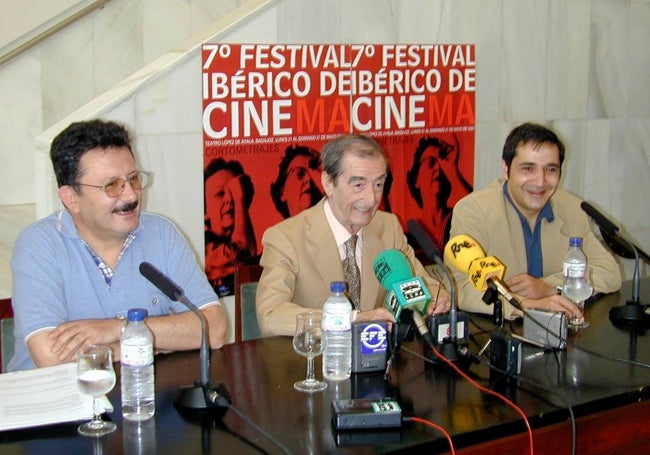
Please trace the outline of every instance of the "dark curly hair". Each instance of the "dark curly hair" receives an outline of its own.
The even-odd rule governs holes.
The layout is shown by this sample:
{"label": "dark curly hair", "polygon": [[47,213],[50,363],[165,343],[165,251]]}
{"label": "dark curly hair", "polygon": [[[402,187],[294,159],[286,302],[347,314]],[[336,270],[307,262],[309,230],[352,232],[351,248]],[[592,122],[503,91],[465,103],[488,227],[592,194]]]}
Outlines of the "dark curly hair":
{"label": "dark curly hair", "polygon": [[76,183],[80,177],[79,163],[82,156],[90,150],[98,148],[103,149],[125,147],[133,154],[129,134],[125,127],[112,121],[106,121],[99,119],[84,121],[72,123],[55,137],[51,144],[50,155],[59,188],[68,184],[78,190]]}
{"label": "dark curly hair", "polygon": [[534,145],[548,144],[557,145],[559,152],[560,166],[561,168],[565,155],[565,147],[563,143],[555,133],[544,126],[530,122],[526,122],[513,129],[509,134],[504,144],[502,154],[502,158],[509,170],[512,162],[516,154],[517,147],[522,144],[531,143]]}

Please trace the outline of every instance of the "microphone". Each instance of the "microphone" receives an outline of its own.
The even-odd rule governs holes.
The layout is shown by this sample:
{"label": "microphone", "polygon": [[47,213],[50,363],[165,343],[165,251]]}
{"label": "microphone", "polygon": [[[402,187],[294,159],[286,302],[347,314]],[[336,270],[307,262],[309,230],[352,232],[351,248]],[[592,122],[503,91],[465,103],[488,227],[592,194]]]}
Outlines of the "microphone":
{"label": "microphone", "polygon": [[425,315],[431,296],[422,278],[418,276],[413,276],[410,263],[401,251],[396,249],[382,251],[373,261],[373,270],[378,280],[387,292],[385,303],[387,308],[399,323],[402,311],[406,309],[416,310]]}
{"label": "microphone", "polygon": [[[423,279],[418,276],[413,276],[410,263],[400,250],[393,249],[384,251],[378,255],[373,264],[375,274],[382,285],[388,292],[385,301],[386,308],[394,315],[397,322],[406,318],[413,321],[427,344],[435,348],[435,340],[424,320],[428,304],[431,300],[430,294]],[[452,362],[458,361],[458,349],[452,349],[445,353],[445,357]],[[450,344],[455,348],[455,342]]]}
{"label": "microphone", "polygon": [[[181,288],[159,270],[151,264],[147,262],[142,262],[139,267],[140,273],[169,298],[173,301],[180,301],[184,294]],[[190,309],[193,309],[194,305],[190,303]]]}
{"label": "microphone", "polygon": [[[640,255],[643,255],[646,260],[650,259],[646,253],[642,251],[631,241],[625,237],[617,226],[586,201],[582,201],[580,205],[587,215],[592,218],[599,227],[603,236],[610,248],[615,249],[614,246],[619,246],[617,240],[621,241],[627,246],[623,248],[634,253],[635,264],[633,279],[633,292],[632,299],[627,301],[625,305],[610,308],[609,317],[613,324],[617,326],[631,325],[636,326],[646,326],[650,324],[650,316],[646,311],[647,306],[641,304],[639,299],[640,289]],[[625,257],[620,251],[616,253]]]}
{"label": "microphone", "polygon": [[[436,263],[445,275],[449,283],[451,300],[451,306],[448,317],[449,323],[449,337],[442,341],[450,341],[454,348],[452,351],[444,349],[446,358],[454,358],[459,349],[456,345],[458,338],[458,318],[459,320],[457,301],[457,290],[455,281],[451,275],[449,268],[443,262],[440,252],[424,229],[418,221],[410,218],[407,223],[408,230],[413,236],[420,247],[428,258]],[[461,318],[466,327],[469,317],[462,313]],[[462,336],[463,341],[468,337]],[[463,333],[467,332],[466,328]],[[435,329],[431,330],[435,333]]]}
{"label": "microphone", "polygon": [[624,237],[620,229],[612,222],[595,208],[586,201],[581,201],[581,207],[594,221],[598,226],[605,242],[615,254],[628,259],[636,259],[637,255],[645,261],[650,263],[650,255]]}
{"label": "microphone", "polygon": [[221,384],[210,386],[210,361],[207,336],[207,324],[204,316],[193,303],[186,298],[182,289],[153,265],[147,262],[142,262],[139,267],[140,273],[155,286],[173,301],[178,301],[190,309],[201,320],[200,379],[192,386],[181,388],[174,401],[177,408],[182,412],[189,414],[208,414],[221,413],[230,406],[230,397]]}
{"label": "microphone", "polygon": [[408,229],[415,239],[417,243],[424,252],[427,257],[439,265],[443,265],[443,264],[440,252],[424,229],[418,221],[414,219],[409,219],[407,222]]}
{"label": "microphone", "polygon": [[484,250],[475,239],[467,235],[457,235],[448,241],[445,248],[445,262],[449,263],[461,272],[468,273],[470,280],[479,291],[486,291],[483,300],[488,304],[494,302],[493,318],[497,328],[491,334],[490,338],[481,350],[479,356],[488,346],[492,345],[490,357],[492,365],[508,374],[521,372],[522,348],[521,342],[508,335],[503,327],[503,313],[501,303],[494,292],[498,293],[516,308],[526,313],[503,280],[506,268],[495,256],[486,256]]}
{"label": "microphone", "polygon": [[[384,302],[388,310],[394,315],[395,319],[399,323],[402,312],[414,321],[417,328],[428,346],[435,349],[435,342],[424,321],[422,314],[426,314],[426,307],[430,300],[430,295],[421,277],[414,277],[412,272],[410,263],[401,251],[396,249],[384,250],[378,255],[373,263],[373,269],[378,280],[386,290],[387,294]],[[419,286],[424,299],[420,298],[420,302],[409,293],[411,286]]]}
{"label": "microphone", "polygon": [[496,257],[492,256],[486,257],[484,250],[475,239],[467,235],[457,235],[448,241],[445,248],[444,258],[445,262],[450,264],[459,271],[468,273],[470,280],[479,291],[485,291],[491,289],[497,292],[516,308],[521,310],[521,305],[513,295],[508,287],[503,280],[506,268]]}
{"label": "microphone", "polygon": [[[557,347],[563,349],[566,338],[566,319],[561,313],[533,312],[535,317],[531,314],[531,310],[525,310],[514,296],[509,288],[502,280],[506,267],[495,257],[484,258],[485,254],[482,247],[472,237],[465,235],[458,235],[448,242],[444,258],[462,272],[470,270],[470,279],[479,290],[483,291],[487,289],[493,290],[503,297],[516,308],[524,312],[524,333],[527,334],[528,320],[540,327],[533,333],[537,334],[541,328],[544,339],[557,339],[559,342]],[[490,339],[498,345],[495,352],[510,352],[510,348],[515,345],[510,339],[497,333]],[[498,297],[495,296],[494,320],[499,329],[502,329],[503,318]],[[550,319],[558,317],[560,322],[556,330],[552,330],[548,323],[541,323],[538,319]],[[503,358],[499,357],[499,363],[505,359],[508,364],[512,359],[510,353]],[[505,349],[502,344],[506,344]]]}
{"label": "microphone", "polygon": [[415,219],[408,219],[407,224],[409,231],[414,237],[417,243],[425,253],[428,258],[438,264],[444,272],[450,284],[451,292],[451,307],[449,312],[450,334],[451,341],[455,342],[457,338],[457,309],[454,282],[442,260],[439,251],[421,225]]}
{"label": "microphone", "polygon": [[619,228],[612,222],[603,215],[595,208],[586,201],[582,201],[580,205],[583,210],[590,217],[596,222],[600,229],[608,233],[613,236],[618,237],[620,232]]}

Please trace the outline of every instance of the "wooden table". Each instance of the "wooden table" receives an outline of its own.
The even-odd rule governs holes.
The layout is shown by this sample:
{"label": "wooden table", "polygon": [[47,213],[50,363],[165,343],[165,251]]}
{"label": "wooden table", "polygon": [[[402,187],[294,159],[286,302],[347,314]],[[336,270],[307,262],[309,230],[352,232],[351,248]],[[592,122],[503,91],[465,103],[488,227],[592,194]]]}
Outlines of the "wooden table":
{"label": "wooden table", "polygon": [[[293,352],[290,338],[274,337],[229,345],[211,353],[211,379],[224,384],[231,396],[233,405],[296,454],[317,453],[448,453],[448,443],[438,431],[418,424],[407,424],[401,430],[366,433],[336,433],[331,426],[330,402],[335,398],[393,396],[400,402],[405,414],[431,420],[451,433],[457,453],[468,454],[527,453],[528,439],[524,424],[518,414],[496,398],[480,392],[444,365],[432,366],[409,352],[401,351],[387,381],[380,375],[355,375],[348,381],[332,383],[325,392],[309,395],[295,391],[291,384],[305,376],[306,359]],[[572,436],[568,411],[557,393],[570,403],[577,419],[578,454],[641,453],[650,445],[650,402],[649,397],[650,369],[595,356],[578,348],[650,364],[650,340],[647,333],[615,328],[608,319],[609,308],[620,304],[631,296],[631,284],[626,282],[621,292],[602,297],[588,306],[585,314],[592,327],[570,335],[571,344],[565,351],[546,352],[534,347],[525,347],[520,385],[501,382],[492,385],[518,404],[526,414],[533,428],[536,454],[570,454]],[[96,453],[159,453],[163,454],[224,453],[283,453],[275,445],[248,425],[230,409],[221,421],[201,424],[186,420],[174,409],[173,400],[179,386],[188,385],[200,376],[198,351],[160,355],[156,360],[156,416],[140,428],[140,452],[133,447],[135,426],[122,420],[119,398],[119,382],[109,396],[116,409],[111,418],[119,424],[116,432],[97,441],[77,436],[76,424],[0,433],[0,453],[41,454]],[[472,315],[471,324],[472,339],[470,347],[476,353],[488,337],[492,327],[490,318]],[[490,385],[489,369],[484,363],[468,367],[468,373],[483,385]],[[413,351],[423,352],[422,343],[417,339],[403,345]],[[650,297],[650,281],[642,282],[642,299]],[[543,388],[526,383],[523,379],[533,380]],[[320,378],[320,362],[318,358],[315,369]],[[522,328],[513,323],[514,332]]]}

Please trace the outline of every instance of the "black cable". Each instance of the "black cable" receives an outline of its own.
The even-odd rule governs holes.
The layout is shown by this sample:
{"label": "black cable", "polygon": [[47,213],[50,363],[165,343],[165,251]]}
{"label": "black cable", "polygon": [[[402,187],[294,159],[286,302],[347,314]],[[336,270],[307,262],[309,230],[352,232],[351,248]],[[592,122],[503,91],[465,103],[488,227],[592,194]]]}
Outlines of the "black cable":
{"label": "black cable", "polygon": [[[560,398],[560,399],[564,404],[570,415],[572,434],[572,455],[576,454],[577,433],[575,416],[572,407],[564,397],[551,389],[549,389],[534,381],[517,375],[511,374],[493,365],[488,361],[480,356],[480,361],[485,363],[489,368],[505,376],[520,380],[530,384],[544,391]],[[428,358],[408,348],[401,346],[401,349],[418,358],[435,365],[435,362]]]}
{"label": "black cable", "polygon": [[[549,331],[549,335],[556,338],[562,342],[586,353],[600,358],[643,367],[650,368],[650,364],[628,359],[625,359],[609,355],[596,352],[583,347],[553,332]],[[514,307],[524,313],[525,317],[527,317],[534,323],[546,331],[547,327],[531,315],[514,296],[507,301]]]}
{"label": "black cable", "polygon": [[567,345],[593,356],[605,359],[646,368],[650,368],[650,364],[628,359],[621,358],[606,354],[599,353],[583,347],[551,331],[542,323],[535,318],[525,309],[520,304],[518,309],[524,313],[525,317],[529,318],[534,323],[548,332],[550,336],[556,338]]}
{"label": "black cable", "polygon": [[487,365],[490,369],[506,376],[532,385],[552,395],[559,397],[568,411],[570,415],[571,426],[572,430],[572,449],[571,454],[576,455],[577,435],[576,420],[571,404],[562,395],[552,389],[548,388],[537,382],[519,375],[510,373],[495,366],[490,362],[484,358],[480,357],[481,361]]}
{"label": "black cable", "polygon": [[[471,313],[469,313],[470,315],[470,323],[471,323],[480,331],[470,333],[470,336],[475,335],[479,335],[487,333],[491,333],[493,330],[493,328],[486,328],[481,325],[473,318]],[[480,346],[480,343],[475,343]]]}
{"label": "black cable", "polygon": [[283,444],[262,428],[251,420],[237,408],[231,404],[228,409],[233,411],[239,417],[256,430],[284,452],[285,454],[292,455],[292,452]]}

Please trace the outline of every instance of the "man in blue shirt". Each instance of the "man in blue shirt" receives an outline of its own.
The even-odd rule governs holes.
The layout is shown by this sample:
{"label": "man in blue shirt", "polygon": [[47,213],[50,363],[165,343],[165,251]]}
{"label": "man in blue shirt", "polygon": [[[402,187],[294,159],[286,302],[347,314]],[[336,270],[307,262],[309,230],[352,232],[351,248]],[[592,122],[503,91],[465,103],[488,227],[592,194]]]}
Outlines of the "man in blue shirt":
{"label": "man in blue shirt", "polygon": [[8,367],[10,371],[57,364],[74,360],[78,349],[93,344],[106,344],[112,346],[115,360],[119,360],[119,342],[125,315],[129,308],[142,307],[148,310],[147,326],[153,331],[156,351],[197,349],[200,345],[201,331],[199,319],[183,305],[168,298],[138,272],[142,261],[150,262],[184,289],[189,300],[197,306],[208,320],[210,346],[217,349],[224,344],[226,325],[225,316],[216,296],[183,237],[170,221],[160,216],[141,212],[142,194],[150,182],[150,175],[138,169],[126,129],[113,122],[92,120],[71,124],[53,140],[50,151],[64,209],[28,226],[17,238],[11,263],[13,275],[12,305],[14,309],[16,344],[15,354]]}

